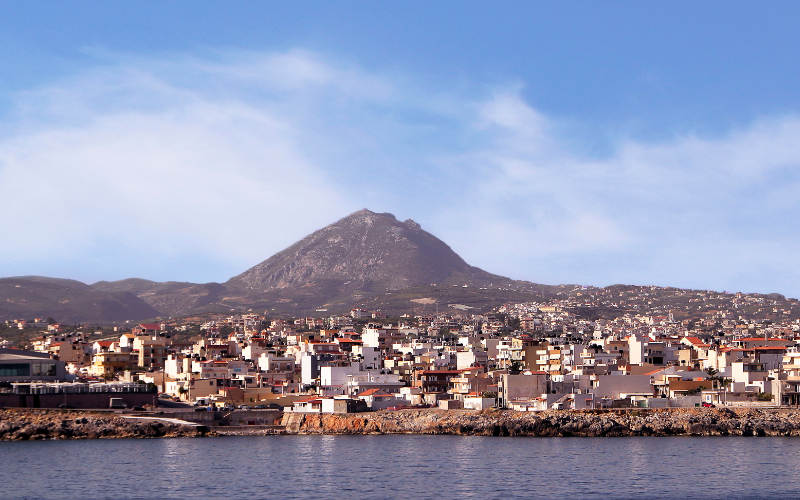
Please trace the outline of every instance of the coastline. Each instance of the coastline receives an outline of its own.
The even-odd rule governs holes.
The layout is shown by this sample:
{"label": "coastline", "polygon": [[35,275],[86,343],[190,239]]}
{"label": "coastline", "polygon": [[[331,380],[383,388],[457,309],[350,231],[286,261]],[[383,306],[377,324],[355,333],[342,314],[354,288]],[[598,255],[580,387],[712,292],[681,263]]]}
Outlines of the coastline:
{"label": "coastline", "polygon": [[424,434],[497,436],[561,437],[690,436],[800,436],[800,410],[708,408],[662,409],[614,411],[580,410],[567,410],[538,412],[486,411],[481,413],[449,410],[412,410],[342,415],[286,413],[283,422],[287,434],[321,434],[342,435],[365,434]]}
{"label": "coastline", "polygon": [[126,418],[114,413],[95,411],[72,411],[37,409],[2,409],[0,413],[0,441],[40,440],[55,439],[96,439],[186,437],[198,437],[215,434],[208,427],[200,425],[187,425],[162,419]]}
{"label": "coastline", "polygon": [[453,410],[406,410],[336,415],[304,413],[284,413],[281,428],[252,426],[229,426],[211,427],[161,418],[156,415],[122,415],[106,412],[29,409],[0,409],[0,441],[59,439],[169,438],[238,435],[367,435],[394,434],[498,436],[519,437],[632,437],[703,436],[800,436],[800,409],[689,408],[685,409],[633,409],[621,411],[569,410],[539,412],[493,411],[476,412]]}

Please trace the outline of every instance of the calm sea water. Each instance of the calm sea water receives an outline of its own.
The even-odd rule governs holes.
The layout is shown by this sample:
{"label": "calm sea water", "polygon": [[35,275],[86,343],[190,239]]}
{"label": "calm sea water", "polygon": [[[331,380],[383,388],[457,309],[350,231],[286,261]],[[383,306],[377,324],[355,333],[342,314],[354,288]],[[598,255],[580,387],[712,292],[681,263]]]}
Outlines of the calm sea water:
{"label": "calm sea water", "polygon": [[356,499],[555,498],[586,499],[663,498],[675,499],[700,498],[800,498],[800,438],[698,438],[680,437],[654,438],[504,438],[448,436],[268,436],[191,439],[0,442],[0,497],[18,499],[172,499],[195,498]]}

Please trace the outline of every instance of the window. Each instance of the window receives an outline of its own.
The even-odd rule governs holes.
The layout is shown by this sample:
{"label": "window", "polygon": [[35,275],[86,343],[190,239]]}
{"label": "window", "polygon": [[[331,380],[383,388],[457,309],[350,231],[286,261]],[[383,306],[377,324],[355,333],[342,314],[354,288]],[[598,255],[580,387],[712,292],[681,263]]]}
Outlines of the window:
{"label": "window", "polygon": [[11,377],[30,376],[30,365],[26,363],[22,364],[0,364],[0,377]]}

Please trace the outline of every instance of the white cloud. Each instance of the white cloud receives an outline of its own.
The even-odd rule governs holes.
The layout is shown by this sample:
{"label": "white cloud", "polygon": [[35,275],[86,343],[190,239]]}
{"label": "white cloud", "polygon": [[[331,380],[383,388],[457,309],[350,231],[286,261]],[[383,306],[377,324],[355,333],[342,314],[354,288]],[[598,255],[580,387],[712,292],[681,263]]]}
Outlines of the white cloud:
{"label": "white cloud", "polygon": [[[568,282],[607,284],[618,282],[649,283],[704,287],[798,290],[790,281],[800,277],[800,266],[787,250],[799,243],[797,220],[790,215],[800,191],[800,143],[796,142],[800,120],[794,117],[765,121],[713,141],[687,135],[659,145],[628,141],[618,145],[615,153],[601,160],[583,158],[570,152],[551,124],[521,99],[502,95],[487,103],[481,116],[492,116],[503,127],[494,133],[493,143],[459,160],[464,164],[479,164],[478,203],[466,204],[439,216],[437,224],[448,228],[441,236],[452,239],[465,258],[503,274],[547,283]],[[482,244],[468,244],[463,236],[477,227]]]}
{"label": "white cloud", "polygon": [[546,283],[573,282],[591,284],[626,282],[797,293],[800,270],[791,250],[798,244],[797,209],[800,119],[790,116],[762,121],[715,139],[687,135],[658,143],[623,140],[604,158],[589,158],[573,152],[566,128],[525,101],[517,84],[484,92],[459,85],[457,90],[431,89],[407,75],[383,74],[302,50],[275,54],[221,53],[204,58],[168,57],[157,59],[105,56],[111,62],[58,83],[16,96],[17,109],[0,121],[0,183],[5,207],[0,220],[8,238],[23,238],[25,245],[6,244],[0,251],[0,274],[50,274],[90,281],[138,276],[163,280],[223,280],[270,256],[312,231],[362,207],[413,218],[448,243],[470,263],[501,274]]}
{"label": "white cloud", "polygon": [[[20,133],[0,143],[0,180],[6,208],[0,218],[7,235],[38,235],[24,245],[7,245],[1,255],[11,270],[34,273],[39,262],[56,254],[67,262],[83,262],[86,244],[127,248],[126,262],[120,262],[121,272],[147,273],[159,268],[158,259],[172,258],[209,260],[242,270],[304,235],[301,227],[325,225],[332,214],[344,215],[359,204],[342,199],[331,209],[331,194],[339,191],[338,183],[306,157],[304,139],[291,119],[265,105],[255,106],[226,94],[209,95],[190,87],[184,89],[152,72],[117,68],[105,71],[99,79],[96,73],[71,81],[67,86],[40,90],[23,97],[19,113],[25,120]],[[196,269],[196,277],[224,279],[213,270]],[[103,278],[83,269],[81,279]],[[162,279],[189,279],[193,276],[153,276]],[[134,89],[136,95],[129,100],[128,89]],[[103,101],[113,98],[115,102],[106,106]],[[145,91],[154,94],[145,100]]]}

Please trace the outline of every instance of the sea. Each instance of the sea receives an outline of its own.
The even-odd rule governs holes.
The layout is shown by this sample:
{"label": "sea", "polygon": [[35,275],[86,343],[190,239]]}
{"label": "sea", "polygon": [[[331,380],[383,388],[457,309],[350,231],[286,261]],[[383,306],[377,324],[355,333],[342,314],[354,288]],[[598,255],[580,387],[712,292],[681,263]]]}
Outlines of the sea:
{"label": "sea", "polygon": [[707,437],[548,438],[400,435],[366,435],[358,436],[254,436],[199,438],[0,442],[0,498],[7,499],[309,499],[353,500],[358,499],[673,499],[779,499],[800,498],[800,438]]}

